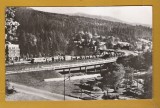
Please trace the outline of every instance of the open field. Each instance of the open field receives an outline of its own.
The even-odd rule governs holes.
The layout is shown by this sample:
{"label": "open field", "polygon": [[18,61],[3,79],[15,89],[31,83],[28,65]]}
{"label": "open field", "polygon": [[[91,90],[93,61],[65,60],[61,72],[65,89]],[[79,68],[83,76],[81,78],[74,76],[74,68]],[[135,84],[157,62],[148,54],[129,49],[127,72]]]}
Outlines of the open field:
{"label": "open field", "polygon": [[[19,84],[20,84],[31,87],[42,90],[47,91],[53,93],[62,94],[63,96],[64,92],[64,82],[63,80],[57,81],[45,82],[44,79],[51,78],[64,78],[62,77],[64,76],[59,73],[52,71],[48,71],[44,72],[37,72],[27,73],[15,74],[7,75],[7,79],[8,79],[12,82]],[[90,80],[94,78],[86,78],[88,79],[83,78],[85,79],[70,80],[66,80],[65,83],[65,93],[68,97],[69,96],[82,99],[102,99],[103,93],[100,89],[100,91],[92,92],[92,93],[89,91],[81,91],[81,90],[78,85],[77,87],[76,84],[79,84],[81,80]],[[121,94],[120,99],[135,99],[135,98],[123,95],[122,96]],[[119,92],[123,92],[124,90],[122,89],[121,88]],[[77,73],[75,74],[84,75],[81,73]],[[112,93],[112,90],[111,91]]]}
{"label": "open field", "polygon": [[58,78],[63,77],[60,73],[53,71],[49,71],[45,70],[47,71],[42,71],[38,72],[37,70],[37,72],[27,73],[16,74],[8,75],[7,74],[6,79],[8,79],[12,82],[14,82],[30,86],[38,86],[44,83],[44,81],[43,83],[44,78]]}

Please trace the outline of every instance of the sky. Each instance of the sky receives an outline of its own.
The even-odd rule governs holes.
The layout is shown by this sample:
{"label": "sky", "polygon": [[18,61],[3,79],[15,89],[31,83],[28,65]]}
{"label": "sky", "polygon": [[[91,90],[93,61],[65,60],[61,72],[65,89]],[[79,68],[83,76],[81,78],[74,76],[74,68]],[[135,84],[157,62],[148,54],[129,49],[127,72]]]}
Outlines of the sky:
{"label": "sky", "polygon": [[152,6],[112,6],[108,7],[30,7],[36,10],[47,12],[56,13],[66,14],[83,13],[91,15],[93,15],[108,16],[119,19],[123,21],[131,23],[146,24],[152,26]]}

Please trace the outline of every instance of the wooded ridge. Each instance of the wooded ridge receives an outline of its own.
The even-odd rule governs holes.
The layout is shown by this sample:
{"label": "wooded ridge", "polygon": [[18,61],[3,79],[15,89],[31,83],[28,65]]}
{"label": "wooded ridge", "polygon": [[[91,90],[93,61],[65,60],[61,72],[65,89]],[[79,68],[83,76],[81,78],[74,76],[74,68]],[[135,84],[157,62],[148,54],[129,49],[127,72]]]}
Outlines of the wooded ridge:
{"label": "wooded ridge", "polygon": [[24,8],[20,7],[22,8],[17,8],[15,14],[15,19],[20,25],[17,30],[16,37],[19,39],[16,41],[14,41],[14,43],[18,43],[20,47],[21,55],[22,56],[36,57],[45,56],[52,56],[58,54],[56,53],[66,54],[70,54],[70,50],[67,49],[72,47],[68,47],[69,43],[77,34],[81,32],[85,33],[89,33],[94,36],[93,37],[97,35],[100,36],[106,37],[111,36],[117,37],[122,41],[132,43],[136,42],[138,38],[143,38],[147,39],[152,40],[152,28],[143,26],[141,25],[134,25],[118,22],[110,21],[102,19],[94,18],[90,18],[81,16],[67,15],[54,13],[50,13],[39,11],[34,10],[30,8]]}

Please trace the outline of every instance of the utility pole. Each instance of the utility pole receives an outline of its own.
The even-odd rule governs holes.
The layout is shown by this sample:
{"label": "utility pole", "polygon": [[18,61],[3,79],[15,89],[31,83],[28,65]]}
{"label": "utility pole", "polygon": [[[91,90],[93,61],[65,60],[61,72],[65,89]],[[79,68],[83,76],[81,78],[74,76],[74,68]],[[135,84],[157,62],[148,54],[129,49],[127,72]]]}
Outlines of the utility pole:
{"label": "utility pole", "polygon": [[[64,74],[64,102],[65,100],[65,72]],[[63,71],[64,71],[64,70],[63,69]]]}
{"label": "utility pole", "polygon": [[[68,78],[70,81],[70,77],[72,76],[68,75],[70,76],[66,78],[65,76],[65,72],[64,75],[64,102],[65,100],[65,82]],[[64,73],[64,68],[63,71]]]}

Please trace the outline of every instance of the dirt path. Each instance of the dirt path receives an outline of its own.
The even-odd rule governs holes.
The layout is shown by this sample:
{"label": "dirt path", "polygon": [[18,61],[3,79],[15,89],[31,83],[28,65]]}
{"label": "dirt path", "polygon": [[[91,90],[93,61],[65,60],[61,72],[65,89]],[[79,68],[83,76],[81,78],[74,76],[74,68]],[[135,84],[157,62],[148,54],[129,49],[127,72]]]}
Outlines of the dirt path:
{"label": "dirt path", "polygon": [[[46,91],[41,90],[26,86],[14,83],[11,83],[12,86],[14,86],[15,90],[19,92],[30,94],[44,98],[49,99],[47,100],[52,100],[57,101],[64,100],[64,95],[53,93]],[[67,96],[65,96],[65,100],[79,100],[81,99],[74,98]]]}

